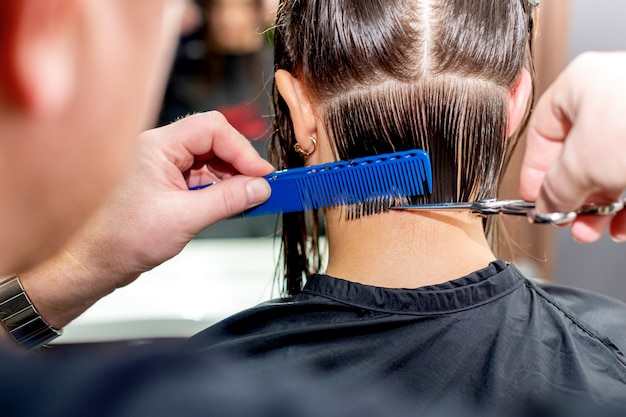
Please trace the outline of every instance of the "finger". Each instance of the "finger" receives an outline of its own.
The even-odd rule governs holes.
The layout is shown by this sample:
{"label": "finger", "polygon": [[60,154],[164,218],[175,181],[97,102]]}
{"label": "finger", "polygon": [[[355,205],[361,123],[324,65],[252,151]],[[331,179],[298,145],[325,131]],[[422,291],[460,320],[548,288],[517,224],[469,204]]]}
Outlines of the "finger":
{"label": "finger", "polygon": [[211,154],[229,164],[242,174],[253,176],[259,176],[267,174],[273,170],[272,166],[259,155],[250,142],[232,127],[219,112],[209,112],[196,114],[182,119],[163,128],[159,138],[169,150],[168,157],[182,172],[188,169],[193,165],[196,156],[204,156]]}
{"label": "finger", "polygon": [[617,242],[626,242],[626,210],[622,210],[616,214],[613,219],[610,226],[610,233],[612,238]]}
{"label": "finger", "polygon": [[[571,233],[574,239],[582,243],[591,243],[600,239],[604,232],[612,222],[613,215],[579,215],[571,226]],[[602,191],[589,194],[587,198],[576,204],[577,209],[585,204],[608,204],[619,200],[620,192]]]}
{"label": "finger", "polygon": [[571,227],[571,233],[574,239],[582,243],[591,243],[595,242],[601,238],[604,232],[609,226],[613,216],[582,216],[575,220]]}
{"label": "finger", "polygon": [[187,188],[202,186],[209,184],[214,183],[220,180],[220,178],[216,176],[214,172],[210,171],[207,167],[203,167],[200,169],[195,169],[190,171],[186,176]]}
{"label": "finger", "polygon": [[207,162],[205,166],[213,173],[220,178],[227,178],[238,174],[237,170],[236,170],[230,165],[219,159],[214,159]]}
{"label": "finger", "polygon": [[539,195],[541,187],[547,172],[554,162],[562,153],[565,139],[571,128],[571,119],[568,114],[564,112],[561,104],[564,99],[559,94],[559,85],[555,83],[542,97],[537,104],[529,123],[526,140],[526,147],[520,174],[520,193],[523,198],[529,201],[535,201]]}
{"label": "finger", "polygon": [[[587,175],[585,175],[584,164],[580,159],[581,155],[577,151],[576,146],[566,146],[563,151],[561,156],[557,159],[547,171],[540,188],[539,194],[535,201],[538,212],[569,211],[577,209],[588,197],[595,190],[590,183]],[[569,139],[575,143],[575,133],[573,129]]]}
{"label": "finger", "polygon": [[271,190],[269,184],[261,178],[252,178],[239,175],[219,182],[205,189],[185,192],[185,208],[190,214],[191,232],[196,233],[217,222],[238,214],[265,201],[270,196]]}

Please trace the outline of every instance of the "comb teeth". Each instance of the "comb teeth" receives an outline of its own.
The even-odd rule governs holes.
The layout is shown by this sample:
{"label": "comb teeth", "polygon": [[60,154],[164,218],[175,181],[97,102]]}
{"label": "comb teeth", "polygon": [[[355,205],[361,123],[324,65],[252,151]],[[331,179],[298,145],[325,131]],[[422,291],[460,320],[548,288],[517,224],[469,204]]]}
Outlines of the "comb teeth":
{"label": "comb teeth", "polygon": [[429,155],[420,149],[396,153],[379,155],[351,160],[275,172],[265,177],[271,185],[272,195],[268,201],[243,213],[245,217],[259,215],[301,211],[321,208],[356,205],[362,207],[380,204],[390,200],[417,196],[432,192],[432,177]]}
{"label": "comb teeth", "polygon": [[368,161],[360,163],[352,162],[345,166],[318,170],[311,175],[296,179],[304,209],[313,209],[349,205],[374,203],[378,201],[424,194],[424,167],[421,158],[417,161],[409,156],[402,158],[380,159],[372,162]]}

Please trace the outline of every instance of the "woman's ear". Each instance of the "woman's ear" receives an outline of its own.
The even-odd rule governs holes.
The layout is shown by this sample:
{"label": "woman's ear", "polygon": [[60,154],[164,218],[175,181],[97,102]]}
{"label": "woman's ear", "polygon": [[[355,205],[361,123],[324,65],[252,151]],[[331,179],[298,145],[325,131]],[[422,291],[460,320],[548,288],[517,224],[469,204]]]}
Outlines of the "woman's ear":
{"label": "woman's ear", "polygon": [[50,118],[62,112],[74,93],[75,68],[77,64],[76,49],[76,38],[71,31],[75,29],[72,20],[77,14],[77,0],[21,0],[8,2],[9,6],[3,9],[3,16],[0,20],[3,29],[0,35],[0,60],[3,64],[0,76],[0,93],[10,106],[39,117]]}
{"label": "woman's ear", "polygon": [[277,88],[281,96],[285,101],[290,111],[290,117],[292,121],[297,142],[303,150],[307,150],[311,149],[311,137],[316,137],[316,115],[312,104],[304,85],[295,77],[290,73],[284,70],[278,70],[275,74],[275,80]]}
{"label": "woman's ear", "polygon": [[507,137],[512,135],[518,128],[526,112],[528,105],[528,101],[531,95],[533,88],[532,78],[529,71],[525,68],[523,68],[516,83],[509,92],[508,120],[507,127]]}

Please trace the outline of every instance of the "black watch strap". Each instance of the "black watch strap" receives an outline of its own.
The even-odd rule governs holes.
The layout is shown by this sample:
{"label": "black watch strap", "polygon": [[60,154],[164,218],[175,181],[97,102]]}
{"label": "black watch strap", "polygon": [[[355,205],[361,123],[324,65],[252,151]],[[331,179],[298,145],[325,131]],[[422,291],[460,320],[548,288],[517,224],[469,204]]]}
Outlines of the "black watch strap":
{"label": "black watch strap", "polygon": [[11,276],[0,279],[0,320],[18,344],[28,349],[34,349],[44,345],[55,339],[61,335],[62,331],[54,328],[44,321],[35,308],[25,292],[16,274]]}

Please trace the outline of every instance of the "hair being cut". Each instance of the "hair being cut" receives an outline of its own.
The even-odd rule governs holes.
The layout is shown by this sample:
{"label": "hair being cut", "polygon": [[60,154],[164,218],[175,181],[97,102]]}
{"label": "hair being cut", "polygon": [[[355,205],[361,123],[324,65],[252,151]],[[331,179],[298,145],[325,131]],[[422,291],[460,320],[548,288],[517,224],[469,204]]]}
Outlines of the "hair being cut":
{"label": "hair being cut", "polygon": [[[345,159],[415,148],[423,149],[430,153],[433,170],[433,194],[426,196],[412,197],[406,202],[415,203],[468,201],[495,196],[501,174],[515,145],[517,135],[506,136],[509,91],[516,84],[524,66],[532,72],[532,40],[533,9],[525,0],[286,0],[279,7],[275,32],[275,70],[282,69],[291,73],[305,85],[324,122],[336,159]],[[321,261],[318,244],[320,224],[320,212],[283,214],[282,242],[285,283],[283,292],[292,296],[300,292],[306,275],[320,271]],[[273,85],[273,101],[275,114],[271,156],[279,169],[303,166],[303,160],[292,148],[296,142],[288,107]],[[350,217],[358,217],[363,212],[347,207]],[[387,210],[398,201],[390,201],[381,210]]]}

